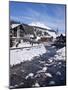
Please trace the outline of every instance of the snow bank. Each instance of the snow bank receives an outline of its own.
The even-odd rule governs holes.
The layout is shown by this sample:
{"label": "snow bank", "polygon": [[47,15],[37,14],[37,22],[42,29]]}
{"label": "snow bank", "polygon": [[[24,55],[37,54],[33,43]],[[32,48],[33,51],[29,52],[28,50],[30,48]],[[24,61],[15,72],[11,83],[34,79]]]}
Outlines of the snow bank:
{"label": "snow bank", "polygon": [[54,58],[56,60],[64,60],[65,62],[65,47],[64,47],[60,49],[56,52],[56,54]]}
{"label": "snow bank", "polygon": [[14,65],[19,63],[22,62],[29,60],[30,61],[33,57],[41,55],[46,52],[46,50],[43,44],[39,45],[38,45],[34,47],[28,48],[18,49],[14,50],[10,50],[10,65],[13,65],[14,63]]}
{"label": "snow bank", "polygon": [[29,43],[26,43],[25,41],[25,43],[21,42],[18,46],[19,47],[30,47],[33,46]]}
{"label": "snow bank", "polygon": [[[54,61],[53,60],[59,61],[58,60],[63,60],[64,61],[66,60],[66,56],[65,56],[65,47],[64,47],[56,51],[56,54],[54,55],[54,57],[51,57],[48,59],[51,64],[49,64],[50,65],[54,64]],[[58,63],[61,64],[61,63]],[[47,65],[48,65],[48,64]]]}
{"label": "snow bank", "polygon": [[18,47],[16,47],[16,44],[19,42],[15,42],[14,46],[12,47],[11,48],[11,49],[16,48],[20,48],[23,47],[21,48],[26,47],[31,47],[32,46],[28,41],[27,43],[22,41],[21,39],[21,43],[19,43]]}
{"label": "snow bank", "polygon": [[[11,47],[11,49],[18,48],[22,48],[26,47],[24,48],[29,47],[29,48],[33,46],[38,46],[37,42],[35,45],[33,42],[33,45],[28,42],[23,42],[19,43],[19,44],[16,48],[16,43],[17,45],[16,41],[13,47]],[[38,40],[38,39],[37,38],[37,40]]]}

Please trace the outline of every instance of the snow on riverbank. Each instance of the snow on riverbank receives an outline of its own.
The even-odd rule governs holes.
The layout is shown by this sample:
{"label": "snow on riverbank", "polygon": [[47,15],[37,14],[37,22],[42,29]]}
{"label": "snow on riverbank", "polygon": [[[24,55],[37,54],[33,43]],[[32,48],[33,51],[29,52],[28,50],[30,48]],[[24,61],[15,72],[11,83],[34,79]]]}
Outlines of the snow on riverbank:
{"label": "snow on riverbank", "polygon": [[18,49],[14,50],[10,50],[10,65],[13,65],[14,63],[14,65],[19,63],[22,62],[29,60],[30,61],[33,57],[41,55],[44,53],[46,53],[46,50],[43,44],[39,45],[38,45],[34,47],[28,48],[19,49],[17,50]]}
{"label": "snow on riverbank", "polygon": [[51,57],[48,59],[51,64],[50,65],[54,64],[53,60],[54,61],[59,61],[57,60],[65,61],[66,60],[65,51],[65,47],[62,48],[58,50],[56,50],[56,54],[52,57]]}
{"label": "snow on riverbank", "polygon": [[48,60],[51,62],[54,60],[58,61],[59,60],[63,60],[64,62],[66,57],[65,56],[65,47],[62,48],[56,51],[56,55],[55,53],[54,57],[50,57]]}
{"label": "snow on riverbank", "polygon": [[55,60],[64,60],[65,62],[65,47],[64,47],[60,49],[56,52],[55,58],[54,56]]}

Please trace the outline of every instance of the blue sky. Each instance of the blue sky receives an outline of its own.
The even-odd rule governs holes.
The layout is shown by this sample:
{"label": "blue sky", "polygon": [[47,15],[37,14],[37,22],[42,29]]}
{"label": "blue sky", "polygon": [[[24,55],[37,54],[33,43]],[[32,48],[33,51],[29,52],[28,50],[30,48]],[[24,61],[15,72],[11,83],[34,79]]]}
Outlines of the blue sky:
{"label": "blue sky", "polygon": [[38,22],[43,23],[47,26],[52,27],[50,28],[57,29],[58,28],[60,33],[65,33],[65,5],[61,4],[63,5],[57,4],[46,4],[40,3],[42,4],[37,3],[33,3],[19,2],[10,1],[10,18],[11,20],[20,21],[22,23],[30,24],[30,23],[34,22]]}

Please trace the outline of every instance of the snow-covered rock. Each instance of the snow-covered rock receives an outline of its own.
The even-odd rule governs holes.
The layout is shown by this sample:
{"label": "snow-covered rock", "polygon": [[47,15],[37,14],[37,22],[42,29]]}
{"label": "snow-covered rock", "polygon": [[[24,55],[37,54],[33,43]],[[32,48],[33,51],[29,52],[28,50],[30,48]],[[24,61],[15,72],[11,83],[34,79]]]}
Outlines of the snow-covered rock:
{"label": "snow-covered rock", "polygon": [[27,79],[30,77],[32,78],[34,75],[33,73],[30,73],[24,78]]}
{"label": "snow-covered rock", "polygon": [[37,73],[42,73],[47,71],[47,67],[43,67],[42,70],[37,71]]}
{"label": "snow-covered rock", "polygon": [[60,76],[61,74],[61,72],[60,71],[56,71],[58,72],[55,74]]}
{"label": "snow-covered rock", "polygon": [[47,77],[51,77],[53,76],[49,73],[45,73],[45,74]]}
{"label": "snow-covered rock", "polygon": [[39,83],[36,82],[34,86],[33,84],[33,87],[40,87]]}
{"label": "snow-covered rock", "polygon": [[47,69],[47,68],[48,67],[43,67],[42,71],[43,70],[45,73]]}

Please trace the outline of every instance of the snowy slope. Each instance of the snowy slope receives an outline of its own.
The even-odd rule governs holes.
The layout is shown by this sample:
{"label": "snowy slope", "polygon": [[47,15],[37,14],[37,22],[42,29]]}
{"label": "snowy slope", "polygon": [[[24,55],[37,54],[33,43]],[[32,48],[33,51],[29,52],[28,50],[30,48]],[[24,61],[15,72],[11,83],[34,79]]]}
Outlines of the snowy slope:
{"label": "snowy slope", "polygon": [[65,47],[64,47],[60,49],[56,52],[56,54],[54,58],[56,60],[64,60],[65,62]]}
{"label": "snowy slope", "polygon": [[49,61],[53,60],[60,61],[58,60],[63,61],[67,60],[66,59],[65,52],[65,47],[62,48],[56,51],[56,55],[55,53],[54,57],[50,57],[49,60]]}
{"label": "snowy slope", "polygon": [[10,65],[16,64],[22,62],[29,60],[30,61],[33,57],[41,55],[46,52],[46,50],[44,46],[44,45],[41,44],[41,45],[34,47],[30,48],[26,48],[19,50],[10,50]]}

